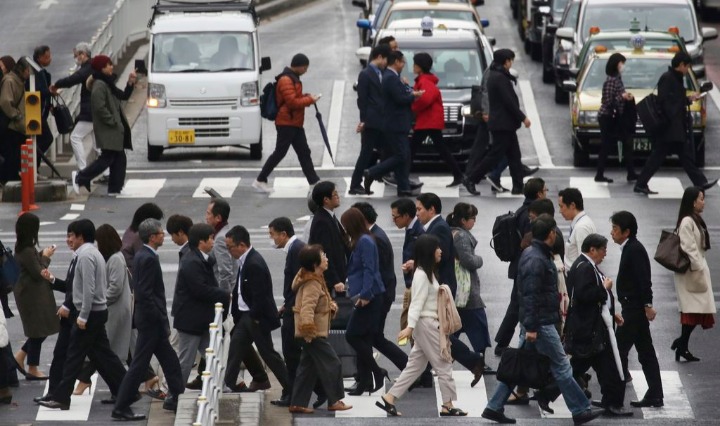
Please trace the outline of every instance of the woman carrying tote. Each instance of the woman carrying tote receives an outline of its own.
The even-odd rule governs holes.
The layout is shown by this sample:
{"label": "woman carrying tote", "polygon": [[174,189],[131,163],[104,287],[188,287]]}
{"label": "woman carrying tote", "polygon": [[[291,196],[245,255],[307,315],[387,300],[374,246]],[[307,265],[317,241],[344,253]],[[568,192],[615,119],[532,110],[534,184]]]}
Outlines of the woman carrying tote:
{"label": "woman carrying tote", "polygon": [[438,314],[438,291],[440,286],[437,276],[438,267],[442,254],[437,236],[426,234],[416,239],[414,258],[416,267],[411,288],[412,292],[408,315],[408,326],[399,333],[399,338],[414,338],[414,342],[407,365],[389,392],[382,396],[380,401],[376,402],[376,406],[382,409],[392,416],[401,416],[395,405],[396,399],[401,398],[415,381],[425,371],[428,361],[436,372],[443,401],[440,416],[467,416],[466,412],[454,407],[452,401],[458,399],[452,373],[452,363],[441,358],[441,349]]}
{"label": "woman carrying tote", "polygon": [[687,254],[690,261],[690,267],[685,273],[674,273],[674,279],[680,313],[681,327],[681,336],[672,343],[671,349],[675,350],[675,360],[679,361],[681,357],[688,361],[700,361],[688,349],[689,338],[695,327],[699,325],[704,329],[712,328],[715,322],[714,317],[716,310],[709,269],[705,254],[710,248],[710,242],[708,229],[701,215],[704,209],[704,191],[697,187],[689,187],[684,192],[679,211],[677,226],[682,251]]}

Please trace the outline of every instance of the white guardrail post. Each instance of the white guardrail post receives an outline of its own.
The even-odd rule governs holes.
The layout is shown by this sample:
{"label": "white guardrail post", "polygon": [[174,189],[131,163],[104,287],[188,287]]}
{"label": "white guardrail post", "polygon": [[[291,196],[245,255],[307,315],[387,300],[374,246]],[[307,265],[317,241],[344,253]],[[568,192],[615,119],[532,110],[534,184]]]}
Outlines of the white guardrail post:
{"label": "white guardrail post", "polygon": [[202,389],[197,401],[198,412],[193,426],[214,426],[218,418],[220,401],[222,394],[224,383],[225,361],[223,323],[223,306],[220,302],[215,305],[215,315],[214,322],[209,325],[210,338],[208,347],[205,351],[206,365],[205,370],[202,374]]}

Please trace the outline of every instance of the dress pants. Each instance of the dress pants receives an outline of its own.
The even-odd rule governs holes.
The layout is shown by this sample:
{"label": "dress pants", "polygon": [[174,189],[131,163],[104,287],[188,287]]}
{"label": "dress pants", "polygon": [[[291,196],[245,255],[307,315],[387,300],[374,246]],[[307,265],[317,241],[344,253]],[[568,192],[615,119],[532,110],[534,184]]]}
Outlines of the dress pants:
{"label": "dress pants", "polygon": [[230,387],[235,385],[239,373],[240,363],[244,362],[251,374],[254,381],[267,381],[267,376],[259,359],[253,358],[252,353],[256,352],[251,344],[255,343],[259,355],[276,377],[285,392],[289,392],[288,381],[288,371],[282,357],[274,348],[271,333],[261,329],[260,325],[252,319],[249,312],[243,312],[238,322],[233,329],[230,344],[228,358],[228,364],[225,377],[225,383]]}
{"label": "dress pants", "polygon": [[[478,127],[473,145],[466,164],[465,174],[470,175],[474,166],[476,167],[489,150],[490,144],[490,134],[486,122],[481,119],[478,123]],[[495,168],[490,173],[490,178],[497,182],[499,182],[502,173],[508,166],[508,162],[506,157],[503,157]]]}
{"label": "dress pants", "polygon": [[[153,355],[156,357],[165,375],[165,379],[168,385],[169,394],[177,397],[184,392],[185,384],[182,380],[182,373],[177,355],[169,341],[169,324],[155,323],[157,324],[149,324],[137,329],[138,334],[135,350],[128,371],[116,397],[115,410],[124,410],[131,405],[139,385],[145,380],[148,373],[148,368]],[[98,369],[101,364],[97,363]]]}
{"label": "dress pants", "polygon": [[38,366],[40,362],[40,356],[42,347],[42,343],[45,341],[46,337],[38,337],[36,338],[28,338],[25,342],[21,349],[23,351],[27,353],[27,364],[31,366]]}
{"label": "dress pants", "polygon": [[177,352],[181,370],[183,383],[187,383],[197,354],[204,356],[206,350],[209,346],[210,338],[208,329],[202,334],[198,335],[186,333],[178,330],[177,335],[178,345]]}
{"label": "dress pants", "polygon": [[17,181],[21,179],[19,175],[21,168],[21,147],[25,141],[25,135],[6,128],[4,131],[0,131],[0,156],[4,158],[4,162],[0,167],[0,183],[4,183],[8,181]]}
{"label": "dress pants", "polygon": [[472,346],[473,350],[478,353],[483,353],[491,344],[488,328],[488,323],[485,308],[475,308],[471,309],[459,308],[458,311],[462,324],[462,328],[454,336],[459,338],[461,333],[465,333]]}
{"label": "dress pants", "polygon": [[388,157],[376,165],[368,169],[370,177],[375,180],[379,180],[389,172],[394,172],[397,182],[397,191],[410,191],[409,175],[411,158],[408,134],[404,132],[384,132],[385,145],[381,148],[388,154]]}
{"label": "dress pants", "polygon": [[644,398],[655,399],[664,397],[659,365],[653,344],[648,320],[644,311],[644,307],[623,307],[622,311],[622,315],[625,321],[623,326],[618,328],[616,332],[617,344],[624,371],[627,376],[628,368],[628,355],[631,348],[635,346],[638,354],[638,358],[648,385],[648,391],[645,393]]}
{"label": "dress pants", "polygon": [[372,345],[383,355],[388,359],[401,371],[406,367],[408,359],[407,354],[395,344],[387,339],[384,334],[385,324],[387,316],[394,300],[394,294],[391,296],[387,295],[383,297],[377,332],[374,337]]}
{"label": "dress pants", "polygon": [[683,168],[690,179],[694,186],[701,186],[707,183],[707,179],[700,169],[695,165],[695,149],[693,140],[691,137],[690,140],[674,142],[661,142],[653,141],[653,146],[652,151],[636,183],[638,187],[646,187],[649,181],[652,177],[660,168],[666,157],[673,152],[678,151],[680,161]]}
{"label": "dress pants", "polygon": [[292,391],[291,405],[304,407],[308,407],[313,387],[319,382],[327,396],[329,406],[345,397],[343,385],[342,364],[326,337],[318,337],[309,342],[301,340],[302,349],[295,382]]}
{"label": "dress pants", "polygon": [[615,120],[609,116],[603,115],[598,117],[601,134],[601,143],[598,158],[596,177],[600,177],[604,176],[605,167],[609,150],[620,140],[623,144],[623,155],[625,159],[626,167],[628,174],[634,174],[634,150],[632,138],[621,136]]}
{"label": "dress pants", "polygon": [[[294,384],[296,379],[298,367],[300,363],[303,348],[299,340],[295,338],[295,330],[294,313],[291,308],[287,308],[283,314],[281,330],[282,353],[288,372],[288,392],[294,392]],[[325,392],[322,387],[320,381],[315,383],[314,391],[319,397],[324,396]]]}
{"label": "dress pants", "polygon": [[429,138],[432,143],[431,145],[450,169],[452,172],[454,180],[461,180],[463,177],[463,173],[445,141],[441,129],[417,129],[413,132],[411,149],[412,153],[411,158],[414,158],[415,153],[425,140]]}
{"label": "dress pants", "polygon": [[276,148],[266,161],[260,173],[256,179],[261,182],[267,182],[268,176],[286,155],[290,147],[292,146],[298,157],[303,172],[309,184],[313,185],[320,180],[314,168],[311,156],[311,151],[308,144],[304,128],[291,126],[276,126],[277,133]]}
{"label": "dress pants", "polygon": [[495,336],[495,341],[499,347],[508,347],[515,332],[516,327],[519,321],[519,304],[517,292],[517,286],[515,280],[513,280],[513,284],[510,301],[502,322]]}
{"label": "dress pants", "polygon": [[489,150],[479,163],[472,170],[468,178],[473,182],[478,182],[484,176],[498,166],[504,156],[507,158],[513,183],[513,189],[523,188],[523,172],[521,160],[521,154],[516,131],[491,131],[492,142]]}
{"label": "dress pants", "polygon": [[[75,382],[82,368],[86,356],[97,365],[99,374],[108,385],[113,395],[119,395],[120,388],[126,373],[121,362],[111,348],[106,332],[105,326],[108,316],[107,310],[101,311],[92,311],[88,317],[85,330],[81,330],[75,323],[72,327],[62,379],[52,394],[54,401],[66,404],[70,404]],[[130,395],[135,395],[138,386],[135,384],[134,392]]]}
{"label": "dress pants", "polygon": [[437,319],[426,317],[420,317],[413,332],[414,344],[411,350],[407,366],[402,372],[395,383],[389,391],[395,398],[401,398],[415,381],[426,369],[428,361],[436,372],[443,403],[453,401],[457,399],[455,383],[452,374],[452,362],[445,361],[440,356],[440,342],[439,323]]}
{"label": "dress pants", "polygon": [[373,339],[378,332],[379,322],[382,310],[382,298],[376,295],[368,304],[363,307],[359,307],[355,306],[348,321],[346,332],[346,341],[356,350],[357,376],[358,383],[373,385],[373,377],[372,372],[379,372],[379,367],[373,357]]}
{"label": "dress pants", "polygon": [[361,146],[360,150],[351,179],[350,188],[361,188],[362,186],[363,172],[376,162],[376,151],[380,149],[384,144],[382,131],[378,129],[366,127],[361,134]]}
{"label": "dress pants", "polygon": [[108,193],[119,193],[122,189],[124,185],[127,166],[127,158],[124,150],[118,151],[114,151],[103,149],[99,157],[91,164],[77,174],[77,183],[82,186],[88,183],[101,174],[104,170],[109,168],[110,172],[108,186]]}
{"label": "dress pants", "polygon": [[12,385],[19,385],[17,374],[17,368],[15,364],[14,354],[12,350],[12,346],[10,342],[6,346],[0,349],[0,357],[5,358],[5,367],[6,365],[5,377],[8,383]]}
{"label": "dress pants", "polygon": [[617,369],[611,345],[608,343],[603,351],[588,358],[584,358],[572,357],[570,361],[575,378],[581,376],[591,367],[595,370],[600,385],[603,405],[615,407],[622,407],[624,403],[624,398],[626,386],[625,382],[620,379],[620,374]]}
{"label": "dress pants", "polygon": [[60,328],[53,353],[53,357],[49,371],[48,390],[48,394],[51,396],[63,377],[63,372],[67,357],[68,347],[70,343],[71,334],[76,318],[76,314],[72,312],[68,318],[61,318],[60,323]]}

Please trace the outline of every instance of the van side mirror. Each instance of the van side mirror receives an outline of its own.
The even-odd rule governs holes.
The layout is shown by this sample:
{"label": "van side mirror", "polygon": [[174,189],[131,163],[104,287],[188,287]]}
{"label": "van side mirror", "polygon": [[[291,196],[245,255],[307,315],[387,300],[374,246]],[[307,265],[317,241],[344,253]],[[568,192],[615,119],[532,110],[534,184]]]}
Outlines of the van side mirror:
{"label": "van side mirror", "polygon": [[490,26],[490,21],[487,19],[481,19],[481,24],[482,28],[486,28]]}
{"label": "van side mirror", "polygon": [[708,27],[703,27],[702,29],[701,27],[701,32],[703,40],[702,41],[704,42],[718,38],[718,31],[716,28]]}
{"label": "van side mirror", "polygon": [[261,60],[260,68],[259,72],[261,73],[263,72],[271,69],[271,61],[270,57],[262,57]]}
{"label": "van side mirror", "polygon": [[577,82],[573,80],[565,80],[567,81],[563,81],[562,86],[565,91],[570,92],[572,93],[577,91]]}
{"label": "van side mirror", "polygon": [[574,41],[574,32],[573,28],[569,27],[564,27],[556,30],[556,37],[562,40],[564,40],[572,42]]}

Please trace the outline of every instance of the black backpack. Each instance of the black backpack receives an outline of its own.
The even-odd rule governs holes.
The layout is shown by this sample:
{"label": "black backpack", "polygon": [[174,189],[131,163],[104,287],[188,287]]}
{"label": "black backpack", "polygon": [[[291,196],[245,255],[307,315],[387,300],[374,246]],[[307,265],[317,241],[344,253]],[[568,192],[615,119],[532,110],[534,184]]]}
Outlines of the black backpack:
{"label": "black backpack", "polygon": [[278,106],[276,97],[277,81],[272,81],[274,82],[267,83],[264,88],[259,100],[260,102],[260,112],[262,117],[271,121],[275,121],[276,117],[278,113]]}
{"label": "black backpack", "polygon": [[505,262],[509,262],[517,258],[520,253],[520,244],[523,237],[518,230],[517,221],[517,213],[510,211],[508,213],[497,216],[492,229],[492,237],[490,245],[493,249],[500,260]]}

